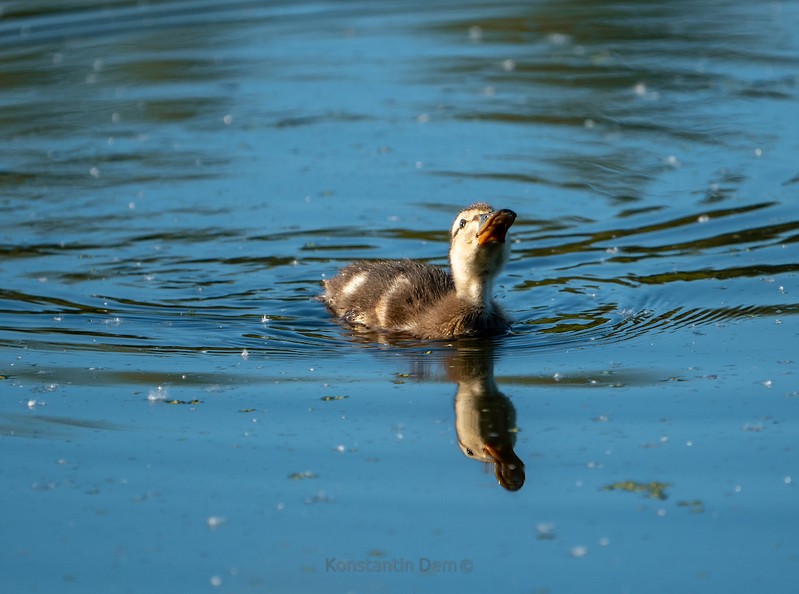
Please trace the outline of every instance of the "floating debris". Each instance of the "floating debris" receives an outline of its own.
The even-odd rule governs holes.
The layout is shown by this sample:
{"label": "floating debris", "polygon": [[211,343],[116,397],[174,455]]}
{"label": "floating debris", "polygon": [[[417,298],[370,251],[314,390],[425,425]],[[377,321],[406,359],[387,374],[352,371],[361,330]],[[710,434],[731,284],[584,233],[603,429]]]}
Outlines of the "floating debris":
{"label": "floating debris", "polygon": [[323,401],[332,401],[343,400],[349,398],[349,396],[345,395],[336,395],[334,396],[325,396],[321,397],[322,402]]}
{"label": "floating debris", "polygon": [[680,507],[688,508],[690,513],[696,514],[703,513],[705,510],[703,502],[699,499],[692,500],[686,500],[678,501],[677,504]]}
{"label": "floating debris", "polygon": [[174,405],[195,405],[200,404],[204,401],[198,399],[188,400],[171,399],[163,401],[167,404]]}
{"label": "floating debris", "polygon": [[556,538],[554,530],[555,528],[555,524],[550,522],[541,522],[536,525],[536,529],[537,535],[538,540],[553,540]]}
{"label": "floating debris", "polygon": [[289,475],[288,474],[288,478],[292,480],[299,480],[312,479],[319,478],[317,474],[309,471],[304,471],[302,472],[296,472]]}
{"label": "floating debris", "polygon": [[326,494],[324,491],[320,491],[316,494],[311,496],[304,499],[304,503],[309,505],[313,504],[324,503],[333,503],[334,499]]}
{"label": "floating debris", "polygon": [[652,481],[648,483],[644,483],[635,481],[623,481],[607,485],[602,488],[605,491],[622,491],[642,493],[653,499],[664,500],[668,497],[665,491],[671,484],[658,481]]}
{"label": "floating debris", "polygon": [[239,409],[239,412],[242,413],[251,413],[256,412],[256,409],[252,408],[249,408],[245,409]]}

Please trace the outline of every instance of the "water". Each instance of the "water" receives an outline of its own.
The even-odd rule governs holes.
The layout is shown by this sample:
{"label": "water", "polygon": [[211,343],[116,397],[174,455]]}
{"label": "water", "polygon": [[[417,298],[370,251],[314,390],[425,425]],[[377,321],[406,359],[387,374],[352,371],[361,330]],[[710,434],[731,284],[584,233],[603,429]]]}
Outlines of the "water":
{"label": "water", "polygon": [[[797,313],[799,140],[797,2],[729,2],[401,2],[116,2],[6,3],[0,22],[0,253],[0,442],[5,452],[0,491],[5,513],[0,571],[4,591],[139,592],[173,590],[246,592],[503,590],[637,592],[791,592],[797,569]],[[323,279],[355,258],[408,257],[445,265],[448,227],[459,208],[478,199],[517,211],[512,260],[500,280],[499,298],[516,321],[513,335],[489,341],[419,343],[356,335],[335,323],[316,299]],[[504,464],[485,463],[487,446]]]}

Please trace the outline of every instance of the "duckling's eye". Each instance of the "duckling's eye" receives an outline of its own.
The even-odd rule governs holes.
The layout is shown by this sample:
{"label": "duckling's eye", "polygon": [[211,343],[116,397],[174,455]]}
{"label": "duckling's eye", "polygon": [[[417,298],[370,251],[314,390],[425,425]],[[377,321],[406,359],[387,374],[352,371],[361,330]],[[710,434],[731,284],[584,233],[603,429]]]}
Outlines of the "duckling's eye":
{"label": "duckling's eye", "polygon": [[467,223],[467,220],[465,219],[461,219],[459,222],[459,229],[460,229],[464,228]]}

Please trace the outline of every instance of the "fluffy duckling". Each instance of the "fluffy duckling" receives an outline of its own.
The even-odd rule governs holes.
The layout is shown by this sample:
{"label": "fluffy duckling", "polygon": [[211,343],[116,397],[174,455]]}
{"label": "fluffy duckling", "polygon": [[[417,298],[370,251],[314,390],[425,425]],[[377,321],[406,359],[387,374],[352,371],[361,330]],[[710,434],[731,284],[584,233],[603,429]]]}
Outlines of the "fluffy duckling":
{"label": "fluffy duckling", "polygon": [[510,248],[506,240],[507,231],[517,216],[512,210],[495,210],[486,203],[476,203],[462,210],[452,224],[449,256],[450,274],[438,267],[409,260],[358,261],[344,268],[336,277],[325,281],[325,292],[322,298],[330,310],[348,324],[370,330],[378,330],[408,334],[421,339],[449,339],[459,337],[499,334],[509,331],[510,323],[492,297],[493,282],[509,257]]}

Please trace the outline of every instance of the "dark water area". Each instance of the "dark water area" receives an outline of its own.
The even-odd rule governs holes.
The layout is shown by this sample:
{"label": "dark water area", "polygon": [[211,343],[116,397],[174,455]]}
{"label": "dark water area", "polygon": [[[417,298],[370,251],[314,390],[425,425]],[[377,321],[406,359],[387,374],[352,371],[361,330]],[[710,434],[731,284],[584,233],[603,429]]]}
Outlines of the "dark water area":
{"label": "dark water area", "polygon": [[[3,505],[0,587],[7,592],[309,592],[504,591],[549,592],[792,592],[799,565],[797,490],[799,287],[799,2],[684,1],[382,2],[30,1],[0,4],[0,399],[0,501]],[[422,341],[355,332],[335,322],[318,299],[323,281],[352,260],[408,257],[446,266],[450,224],[460,208],[478,200],[515,211],[511,259],[498,281],[497,297],[514,320],[512,334],[488,340]]]}

